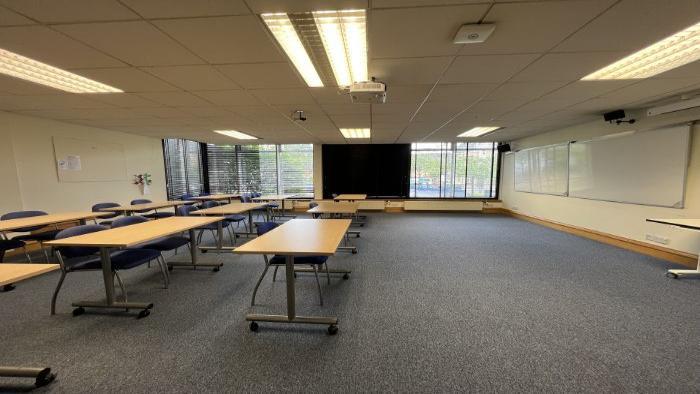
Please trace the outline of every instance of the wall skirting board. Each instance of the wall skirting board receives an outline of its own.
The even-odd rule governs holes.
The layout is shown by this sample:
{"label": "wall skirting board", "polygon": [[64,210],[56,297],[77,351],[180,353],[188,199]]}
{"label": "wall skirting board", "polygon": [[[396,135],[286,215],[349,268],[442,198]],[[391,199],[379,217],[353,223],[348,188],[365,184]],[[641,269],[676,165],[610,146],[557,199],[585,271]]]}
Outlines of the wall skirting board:
{"label": "wall skirting board", "polygon": [[488,211],[494,213],[500,213],[541,225],[554,229],[615,246],[661,259],[684,265],[690,268],[696,268],[698,256],[688,253],[658,246],[606,233],[561,223],[523,214],[504,208],[493,208]]}

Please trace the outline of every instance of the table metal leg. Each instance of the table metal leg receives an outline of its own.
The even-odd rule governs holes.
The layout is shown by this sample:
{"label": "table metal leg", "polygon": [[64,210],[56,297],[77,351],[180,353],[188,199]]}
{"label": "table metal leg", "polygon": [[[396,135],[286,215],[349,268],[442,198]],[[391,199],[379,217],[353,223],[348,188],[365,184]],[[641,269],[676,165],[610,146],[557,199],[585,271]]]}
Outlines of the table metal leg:
{"label": "table metal leg", "polygon": [[[191,262],[168,262],[167,265],[171,270],[175,267],[190,267],[196,270],[196,268],[201,267],[212,267],[214,272],[218,272],[223,265],[224,264],[220,262],[206,263],[199,263],[198,261],[197,252],[198,248],[196,242],[195,229],[189,229]],[[218,223],[220,230],[222,227],[222,221],[219,221]],[[220,232],[219,239],[221,239],[222,235]]]}
{"label": "table metal leg", "polygon": [[31,378],[35,378],[35,387],[40,387],[50,383],[56,378],[56,374],[51,372],[51,368],[40,368],[18,367],[14,367],[0,366],[0,377],[10,377]]}
{"label": "table metal leg", "polygon": [[674,278],[687,277],[693,277],[700,276],[700,255],[699,253],[697,267],[695,270],[677,269],[668,269],[666,275]]}
{"label": "table metal leg", "polygon": [[257,331],[258,327],[257,322],[290,323],[313,324],[328,325],[328,333],[332,335],[337,334],[337,329],[338,319],[334,317],[300,316],[296,316],[295,303],[295,280],[294,275],[295,271],[294,262],[294,256],[285,256],[287,301],[287,315],[246,314],[246,320],[251,322],[250,327],[251,331]]}
{"label": "table metal leg", "polygon": [[93,308],[114,309],[124,309],[128,311],[130,309],[140,309],[139,317],[144,317],[151,313],[149,310],[153,307],[153,303],[133,302],[119,302],[115,301],[114,292],[114,278],[111,263],[110,249],[103,246],[100,250],[101,261],[106,298],[105,302],[99,301],[83,301],[75,302],[71,305],[77,308],[72,313],[77,316],[83,313],[85,307]]}

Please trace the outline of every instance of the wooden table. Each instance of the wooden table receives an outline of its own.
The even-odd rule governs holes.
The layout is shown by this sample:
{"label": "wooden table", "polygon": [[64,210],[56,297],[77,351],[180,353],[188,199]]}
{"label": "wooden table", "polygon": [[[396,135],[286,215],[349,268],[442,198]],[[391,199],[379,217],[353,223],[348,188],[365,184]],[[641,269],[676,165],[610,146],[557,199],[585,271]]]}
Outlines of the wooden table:
{"label": "wooden table", "polygon": [[364,200],[368,197],[367,196],[366,194],[341,194],[333,198],[334,201],[348,201],[352,202],[360,200]]}
{"label": "wooden table", "polygon": [[101,211],[116,212],[122,212],[126,216],[131,216],[134,212],[147,211],[155,210],[157,213],[157,209],[162,208],[169,208],[171,207],[176,208],[177,206],[186,205],[192,204],[192,201],[175,200],[173,201],[155,202],[131,205],[124,205],[116,207],[102,208]]}
{"label": "wooden table", "polygon": [[337,332],[338,318],[331,317],[297,316],[295,309],[295,281],[294,274],[295,270],[294,261],[295,256],[330,256],[334,254],[350,225],[350,219],[293,219],[237,248],[233,253],[248,254],[279,255],[285,256],[287,300],[287,315],[248,314],[245,319],[251,322],[250,327],[253,331],[257,330],[257,322],[320,324],[329,326],[328,331],[331,335]]}
{"label": "wooden table", "polygon": [[[247,234],[252,234],[252,210],[265,207],[266,203],[232,203],[190,212],[191,215],[219,216],[224,217],[228,215],[233,215],[248,212],[249,231]],[[232,250],[236,247],[223,247],[223,232],[222,221],[218,221],[218,236],[217,247],[214,248],[205,246],[200,246],[200,250],[216,250],[220,251],[227,250]]]}
{"label": "wooden table", "polygon": [[[16,264],[2,263],[0,266],[0,286],[3,286],[7,291],[13,288],[10,284],[24,280],[55,270],[59,268],[59,264]],[[50,383],[55,379],[55,375],[49,367],[42,368],[16,367],[0,366],[0,377],[21,377],[34,378],[36,388]]]}
{"label": "wooden table", "polygon": [[294,215],[286,215],[285,200],[292,198],[297,194],[280,194],[278,195],[263,195],[259,197],[256,197],[251,200],[256,201],[281,201],[281,214],[277,217],[289,217],[294,218]]}
{"label": "wooden table", "polygon": [[111,249],[126,248],[185,231],[189,232],[190,242],[191,262],[176,263],[168,262],[168,267],[185,265],[193,268],[202,267],[213,267],[216,272],[223,263],[198,263],[195,232],[196,228],[214,223],[224,218],[218,217],[171,217],[137,224],[46,242],[47,244],[56,247],[78,246],[99,248],[106,294],[106,301],[82,301],[71,304],[81,311],[86,307],[95,308],[128,309],[142,310],[138,317],[146,317],[154,304],[139,302],[116,302],[114,296],[114,285],[110,255]]}
{"label": "wooden table", "polygon": [[87,219],[92,219],[103,216],[109,215],[109,213],[101,212],[67,212],[65,213],[60,213],[36,216],[23,218],[3,220],[0,221],[0,232],[7,232],[23,228],[35,227],[76,221],[81,224],[85,224]]}
{"label": "wooden table", "polygon": [[[329,214],[332,218],[335,215],[350,215],[356,218],[359,204],[355,202],[319,202],[317,206],[306,211],[315,215]],[[358,252],[356,246],[348,246],[348,237],[345,237],[345,245],[338,248],[339,250],[348,251],[354,254]],[[360,236],[360,231],[348,231],[347,234],[352,234],[359,238]],[[350,271],[342,271],[345,272],[350,273]]]}
{"label": "wooden table", "polygon": [[226,200],[230,203],[231,203],[233,199],[238,199],[240,198],[240,194],[211,194],[211,195],[192,197],[188,198],[191,200],[204,201],[213,201]]}
{"label": "wooden table", "polygon": [[[697,231],[700,231],[700,219],[653,219],[647,219],[648,222],[651,222],[669,225]],[[675,278],[678,278],[682,276],[688,276],[692,277],[696,276],[700,276],[700,253],[698,259],[698,264],[696,270],[674,269],[667,270],[667,276]]]}

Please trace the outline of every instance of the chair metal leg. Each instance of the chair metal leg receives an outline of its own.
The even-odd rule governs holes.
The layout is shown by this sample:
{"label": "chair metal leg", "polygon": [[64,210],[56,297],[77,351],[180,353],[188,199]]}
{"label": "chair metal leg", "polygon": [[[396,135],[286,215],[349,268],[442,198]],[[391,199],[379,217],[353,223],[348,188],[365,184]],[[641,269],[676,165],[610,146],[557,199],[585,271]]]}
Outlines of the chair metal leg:
{"label": "chair metal leg", "polygon": [[251,306],[255,306],[255,300],[258,289],[267,272],[269,268],[269,264],[266,260],[266,264],[264,270],[261,275],[257,282],[253,293],[251,302]]}
{"label": "chair metal leg", "polygon": [[324,263],[326,275],[327,277],[327,284],[330,285],[330,275],[328,266],[326,261],[326,263]]}
{"label": "chair metal leg", "polygon": [[163,279],[163,285],[165,289],[167,289],[169,284],[168,271],[166,265],[165,260],[162,254],[161,254],[157,259],[161,272]]}
{"label": "chair metal leg", "polygon": [[321,289],[318,274],[318,269],[317,265],[312,265],[314,271],[315,277],[319,294],[320,305],[323,306],[322,290]]}
{"label": "chair metal leg", "polygon": [[46,249],[41,241],[40,243],[39,241],[39,246],[40,246],[44,254],[45,259],[46,263],[50,263],[50,259]]}
{"label": "chair metal leg", "polygon": [[58,283],[51,300],[51,315],[55,315],[55,308],[57,297],[61,288],[67,273],[64,271],[62,271],[61,276]]}
{"label": "chair metal leg", "polygon": [[27,250],[26,246],[27,245],[23,246],[23,249],[25,256],[30,264],[31,262],[32,264],[32,260]]}
{"label": "chair metal leg", "polygon": [[128,302],[127,298],[127,294],[125,289],[124,284],[122,280],[117,271],[114,271],[114,275],[117,280],[118,283],[121,290],[122,295],[123,299],[123,302],[126,303]]}
{"label": "chair metal leg", "polygon": [[277,281],[276,280],[276,277],[279,266],[275,266],[275,269],[273,273],[273,282]]}

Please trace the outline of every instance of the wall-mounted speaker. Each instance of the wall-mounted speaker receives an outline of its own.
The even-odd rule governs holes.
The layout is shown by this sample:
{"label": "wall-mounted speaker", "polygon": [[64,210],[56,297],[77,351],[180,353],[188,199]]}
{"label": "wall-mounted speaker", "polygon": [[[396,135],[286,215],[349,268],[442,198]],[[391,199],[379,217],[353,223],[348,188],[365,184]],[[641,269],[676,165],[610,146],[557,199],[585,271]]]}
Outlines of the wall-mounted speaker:
{"label": "wall-mounted speaker", "polygon": [[511,147],[510,144],[506,143],[502,143],[497,146],[497,149],[500,154],[501,153],[509,152],[511,151]]}

